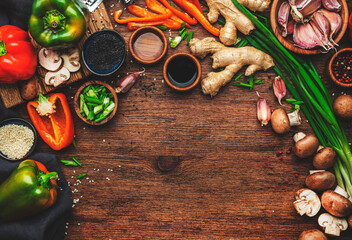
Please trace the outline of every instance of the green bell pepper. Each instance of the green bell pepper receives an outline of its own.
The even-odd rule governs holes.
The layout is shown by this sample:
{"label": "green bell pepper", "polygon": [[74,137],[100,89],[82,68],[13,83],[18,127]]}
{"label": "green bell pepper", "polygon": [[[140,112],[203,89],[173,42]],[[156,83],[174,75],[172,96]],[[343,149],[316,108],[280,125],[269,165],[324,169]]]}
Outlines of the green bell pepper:
{"label": "green bell pepper", "polygon": [[31,15],[29,21],[29,29],[32,36],[41,46],[48,48],[54,48],[54,49],[71,47],[78,43],[82,39],[86,32],[87,28],[87,22],[89,19],[90,14],[86,6],[79,0],[34,0]]}
{"label": "green bell pepper", "polygon": [[39,162],[32,160],[26,160],[19,164],[19,165],[12,173],[0,186],[0,222],[4,222],[16,220],[33,215],[51,206],[56,202],[57,196],[57,184],[56,180],[58,176],[56,172],[48,172],[44,165]]}

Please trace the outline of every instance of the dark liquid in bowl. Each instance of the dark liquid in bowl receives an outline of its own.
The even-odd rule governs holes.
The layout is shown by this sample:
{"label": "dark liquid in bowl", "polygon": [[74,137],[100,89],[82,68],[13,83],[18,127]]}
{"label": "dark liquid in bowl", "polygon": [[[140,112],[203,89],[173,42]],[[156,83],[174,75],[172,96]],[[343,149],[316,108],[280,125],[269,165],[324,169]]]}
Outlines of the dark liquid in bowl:
{"label": "dark liquid in bowl", "polygon": [[85,60],[88,66],[94,71],[98,73],[107,73],[111,72],[118,67],[121,63],[124,57],[125,53],[125,46],[123,40],[117,35],[112,32],[102,32],[93,37],[88,43],[84,53],[85,53]]}
{"label": "dark liquid in bowl", "polygon": [[190,58],[186,56],[175,56],[169,63],[167,67],[167,72],[169,80],[176,86],[181,87],[185,87],[189,86],[196,80],[198,71],[195,62]]}

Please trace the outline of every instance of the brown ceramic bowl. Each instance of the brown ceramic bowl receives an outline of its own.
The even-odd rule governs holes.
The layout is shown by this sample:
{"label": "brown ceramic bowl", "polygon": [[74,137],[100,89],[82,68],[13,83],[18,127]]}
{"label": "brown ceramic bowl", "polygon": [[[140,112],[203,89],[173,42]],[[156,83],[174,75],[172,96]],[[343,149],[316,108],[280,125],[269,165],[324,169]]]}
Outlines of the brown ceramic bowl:
{"label": "brown ceramic bowl", "polygon": [[[128,46],[131,53],[134,58],[141,63],[144,64],[148,65],[153,64],[161,60],[165,55],[167,51],[168,43],[166,38],[163,32],[159,29],[155,27],[151,26],[147,26],[138,29],[133,32],[129,40]],[[136,41],[141,35],[147,33],[151,33],[155,35],[161,40],[163,44],[161,53],[153,59],[149,60],[144,59],[138,56],[133,46]],[[142,42],[139,47],[144,48],[144,52],[148,53],[148,50],[152,50],[154,44],[158,44],[158,42],[156,41],[151,40],[143,42]]]}
{"label": "brown ceramic bowl", "polygon": [[[187,91],[193,88],[199,83],[201,76],[201,66],[197,58],[190,54],[181,52],[182,53],[177,53],[170,56],[165,62],[163,68],[163,75],[166,82],[170,87],[178,91]],[[168,78],[167,68],[170,61],[176,57],[180,57],[178,56],[182,56],[190,58],[195,64],[197,69],[197,75],[196,77],[191,84],[185,87],[181,87],[176,85],[174,80]]]}
{"label": "brown ceramic bowl", "polygon": [[329,74],[333,82],[340,86],[345,87],[352,87],[352,83],[343,83],[338,81],[332,71],[332,65],[335,59],[339,54],[344,53],[350,53],[352,56],[352,48],[345,48],[340,50],[332,56],[329,62],[329,64],[328,68]]}
{"label": "brown ceramic bowl", "polygon": [[[89,81],[85,83],[78,89],[78,90],[75,95],[74,102],[74,108],[76,113],[81,120],[90,125],[95,126],[102,125],[106,123],[112,119],[115,115],[117,110],[118,104],[118,100],[117,95],[114,89],[108,84],[104,82],[98,81]],[[115,106],[114,110],[110,114],[107,118],[98,123],[94,121],[89,121],[84,117],[80,114],[80,97],[79,97],[82,91],[89,85],[102,85],[106,87],[112,94],[114,98]]]}
{"label": "brown ceramic bowl", "polygon": [[[281,30],[277,20],[277,16],[280,6],[284,0],[274,0],[272,3],[271,11],[270,16],[270,20],[272,29],[275,35],[283,46],[288,49],[294,52],[299,54],[310,55],[320,54],[323,49],[324,48],[318,47],[311,49],[303,49],[296,46],[295,45],[291,36],[285,37],[287,38],[282,37],[281,32]],[[346,31],[348,24],[348,7],[346,1],[347,0],[338,0],[342,7],[341,11],[339,12],[342,18],[342,26],[340,30],[334,38],[335,43],[337,43],[341,40],[343,36]]]}

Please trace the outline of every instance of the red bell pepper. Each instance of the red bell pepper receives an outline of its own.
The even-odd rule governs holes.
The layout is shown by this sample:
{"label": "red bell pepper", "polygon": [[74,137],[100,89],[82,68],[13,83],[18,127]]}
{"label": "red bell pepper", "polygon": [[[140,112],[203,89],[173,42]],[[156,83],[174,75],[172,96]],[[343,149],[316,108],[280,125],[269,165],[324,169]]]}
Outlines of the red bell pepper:
{"label": "red bell pepper", "polygon": [[27,80],[31,78],[34,74],[36,70],[37,64],[37,58],[35,50],[31,43],[30,44],[28,33],[21,29],[15,26],[9,25],[4,26],[0,27],[0,83],[14,83],[20,80]]}
{"label": "red bell pepper", "polygon": [[65,95],[61,93],[57,93],[53,94],[49,97],[45,97],[40,93],[37,101],[32,101],[27,104],[27,109],[30,117],[33,123],[39,134],[42,138],[52,149],[56,150],[60,150],[68,146],[72,143],[74,136],[74,128],[72,116],[66,99]]}

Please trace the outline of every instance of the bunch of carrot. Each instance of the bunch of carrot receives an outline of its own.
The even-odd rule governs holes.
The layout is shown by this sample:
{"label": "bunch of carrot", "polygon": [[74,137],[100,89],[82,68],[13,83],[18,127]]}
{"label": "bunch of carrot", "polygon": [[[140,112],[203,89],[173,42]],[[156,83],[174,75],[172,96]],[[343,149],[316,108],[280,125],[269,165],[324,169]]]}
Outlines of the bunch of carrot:
{"label": "bunch of carrot", "polygon": [[191,25],[195,25],[199,21],[205,29],[214,35],[219,37],[219,30],[211,25],[208,21],[203,14],[199,0],[173,0],[184,12],[177,9],[166,0],[160,0],[160,2],[157,0],[146,0],[146,5],[149,9],[155,13],[150,12],[146,9],[133,4],[127,6],[128,11],[132,14],[136,16],[131,18],[125,19],[119,19],[122,13],[122,9],[115,12],[114,17],[115,21],[120,24],[127,24],[129,30],[134,30],[140,27],[145,26],[156,26],[160,25],[170,29],[175,30],[180,29],[184,23],[186,27],[191,28]]}

